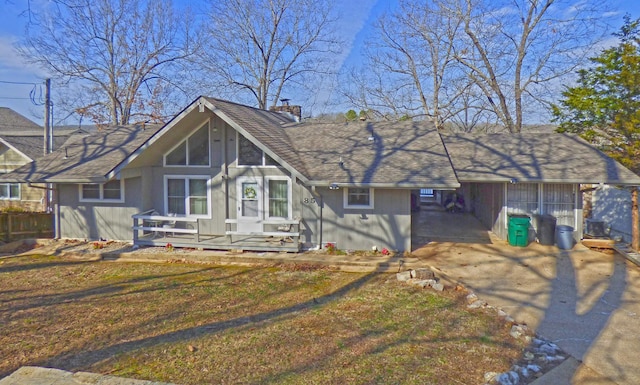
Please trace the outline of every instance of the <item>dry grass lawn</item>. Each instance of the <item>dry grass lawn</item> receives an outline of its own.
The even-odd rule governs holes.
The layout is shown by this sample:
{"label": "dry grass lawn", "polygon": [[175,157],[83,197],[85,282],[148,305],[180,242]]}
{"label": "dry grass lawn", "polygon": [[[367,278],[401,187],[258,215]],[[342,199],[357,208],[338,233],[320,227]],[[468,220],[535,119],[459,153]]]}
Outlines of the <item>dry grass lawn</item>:
{"label": "dry grass lawn", "polygon": [[276,268],[249,268],[180,264],[150,264],[86,262],[44,256],[0,259],[0,378],[24,365],[48,366],[73,371],[81,370],[181,384],[377,384],[482,384],[485,371],[504,372],[520,357],[524,344],[509,337],[509,327],[493,313],[466,309],[463,293],[453,291],[441,293],[413,287],[396,281],[394,275],[340,273],[304,266]]}

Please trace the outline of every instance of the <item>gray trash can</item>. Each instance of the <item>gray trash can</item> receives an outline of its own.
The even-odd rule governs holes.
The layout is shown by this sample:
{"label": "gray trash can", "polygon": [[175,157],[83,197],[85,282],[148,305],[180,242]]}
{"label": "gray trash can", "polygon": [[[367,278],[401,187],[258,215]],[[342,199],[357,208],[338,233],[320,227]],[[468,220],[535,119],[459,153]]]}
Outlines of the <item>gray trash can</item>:
{"label": "gray trash can", "polygon": [[564,225],[557,225],[556,228],[556,243],[559,248],[563,250],[568,250],[572,249],[574,245],[574,241],[573,234],[574,230],[573,227]]}

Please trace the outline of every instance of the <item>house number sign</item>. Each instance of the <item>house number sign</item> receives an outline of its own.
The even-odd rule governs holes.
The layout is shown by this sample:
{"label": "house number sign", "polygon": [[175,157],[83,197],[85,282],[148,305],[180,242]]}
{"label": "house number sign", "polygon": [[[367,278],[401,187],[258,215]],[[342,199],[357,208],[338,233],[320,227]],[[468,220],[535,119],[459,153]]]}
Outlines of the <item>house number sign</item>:
{"label": "house number sign", "polygon": [[317,202],[315,198],[311,197],[312,198],[304,198],[303,201],[304,204],[316,204],[316,202]]}

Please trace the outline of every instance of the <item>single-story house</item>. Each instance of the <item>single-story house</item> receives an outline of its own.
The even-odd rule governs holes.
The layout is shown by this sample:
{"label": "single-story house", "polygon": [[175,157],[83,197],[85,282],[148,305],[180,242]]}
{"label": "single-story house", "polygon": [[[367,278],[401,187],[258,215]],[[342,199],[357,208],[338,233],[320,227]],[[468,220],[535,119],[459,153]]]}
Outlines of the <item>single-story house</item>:
{"label": "single-story house", "polygon": [[[23,165],[30,163],[44,155],[44,128],[8,107],[0,107],[0,174],[8,173]],[[37,212],[46,211],[47,193],[44,185],[40,184],[33,185],[25,183],[10,183],[0,183],[0,209],[17,208],[27,211]],[[73,130],[66,129],[53,131],[53,148],[57,148],[68,139]]]}
{"label": "single-story house", "polygon": [[411,249],[412,194],[421,189],[448,191],[459,189],[467,197],[468,209],[497,234],[506,239],[506,215],[510,213],[551,213],[580,230],[581,219],[579,183],[604,183],[640,185],[640,178],[582,140],[567,135],[531,136],[482,136],[442,135],[428,122],[369,122],[337,123],[303,122],[288,112],[263,110],[213,98],[199,97],[164,126],[134,125],[75,135],[57,151],[1,177],[2,182],[52,183],[55,189],[57,237],[67,238],[131,240],[140,245],[166,245],[220,249],[269,250],[293,250],[321,247],[330,242],[340,249]]}

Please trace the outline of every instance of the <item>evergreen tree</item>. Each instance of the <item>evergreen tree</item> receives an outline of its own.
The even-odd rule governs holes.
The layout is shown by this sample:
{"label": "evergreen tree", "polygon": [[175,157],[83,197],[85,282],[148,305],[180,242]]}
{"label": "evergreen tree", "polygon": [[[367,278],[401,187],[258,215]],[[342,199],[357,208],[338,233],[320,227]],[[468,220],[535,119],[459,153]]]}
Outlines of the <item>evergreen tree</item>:
{"label": "evergreen tree", "polygon": [[560,104],[554,107],[555,120],[560,123],[558,131],[577,133],[635,172],[640,172],[640,19],[632,20],[626,15],[624,24],[616,35],[621,41],[617,46],[602,51],[600,55],[590,59],[593,64],[591,68],[580,70],[578,85],[565,90]]}

